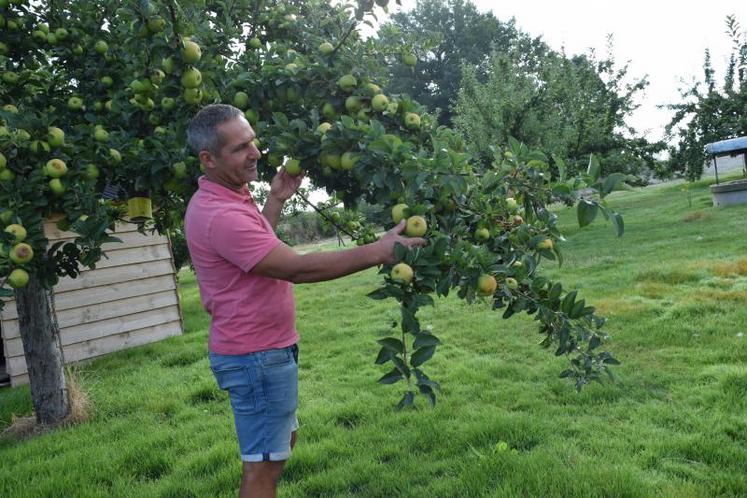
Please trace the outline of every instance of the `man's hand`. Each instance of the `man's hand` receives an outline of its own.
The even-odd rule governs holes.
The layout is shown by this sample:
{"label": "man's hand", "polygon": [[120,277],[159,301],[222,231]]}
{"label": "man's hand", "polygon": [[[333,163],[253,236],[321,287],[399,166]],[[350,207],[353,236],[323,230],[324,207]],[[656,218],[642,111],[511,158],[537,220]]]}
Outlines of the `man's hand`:
{"label": "man's hand", "polygon": [[272,180],[270,190],[269,196],[273,197],[280,202],[284,202],[294,195],[300,186],[304,177],[304,173],[294,176],[287,173],[284,168],[281,168]]}
{"label": "man's hand", "polygon": [[384,258],[382,262],[386,264],[392,264],[397,262],[394,253],[394,248],[396,243],[400,243],[409,249],[415,247],[424,247],[426,244],[426,240],[422,238],[412,237],[404,237],[401,235],[406,226],[406,220],[402,220],[398,225],[391,229],[380,239],[376,243],[380,245]]}

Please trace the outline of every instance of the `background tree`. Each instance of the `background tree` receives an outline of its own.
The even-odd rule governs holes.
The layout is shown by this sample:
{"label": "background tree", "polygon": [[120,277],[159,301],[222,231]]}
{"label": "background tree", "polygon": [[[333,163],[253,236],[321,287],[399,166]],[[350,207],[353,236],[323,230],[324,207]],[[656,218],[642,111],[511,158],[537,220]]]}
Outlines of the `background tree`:
{"label": "background tree", "polygon": [[[117,240],[109,234],[117,219],[139,223],[141,230],[165,232],[179,228],[185,207],[201,173],[198,161],[187,154],[184,137],[187,123],[202,104],[228,101],[241,108],[258,133],[261,177],[269,180],[283,163],[288,171],[305,169],[314,186],[326,189],[332,200],[316,208],[333,224],[336,204],[353,209],[361,200],[381,208],[375,224],[349,221],[338,227],[360,243],[375,241],[374,225],[392,226],[402,215],[408,219],[408,235],[428,237],[429,247],[408,252],[397,248],[398,265],[382,267],[383,285],[371,297],[394,298],[401,308],[400,336],[383,339],[376,363],[393,365],[380,383],[407,382],[400,407],[412,405],[416,391],[435,403],[438,386],[421,368],[434,354],[440,340],[418,323],[417,309],[434,302],[431,294],[446,295],[453,289],[465,300],[485,299],[508,317],[523,310],[536,317],[544,346],[570,358],[570,367],[561,374],[572,379],[578,389],[603,375],[616,360],[600,347],[606,336],[601,330],[604,322],[576,293],[538,275],[541,259],[559,260],[557,218],[545,206],[560,196],[572,202],[571,191],[583,185],[596,189],[598,197],[579,202],[579,223],[588,225],[600,210],[622,234],[622,219],[602,202],[621,177],[610,175],[602,182],[598,163],[593,160],[583,177],[567,177],[559,160],[557,180],[551,181],[547,156],[512,139],[490,165],[475,161],[456,132],[438,125],[423,106],[406,95],[384,94],[377,83],[386,54],[379,54],[375,40],[363,40],[356,29],[375,5],[366,0],[348,8],[323,1],[196,1],[186,5],[173,0],[120,2],[82,0],[28,3],[0,1],[2,128],[0,132],[0,219],[3,223],[1,275],[3,296],[16,295],[35,411],[41,423],[55,423],[65,418],[67,401],[58,335],[52,315],[50,290],[60,276],[73,277],[102,258],[101,244]],[[55,212],[61,215],[58,227],[78,233],[74,240],[49,246],[42,222]],[[117,199],[101,194],[117,191]]]}

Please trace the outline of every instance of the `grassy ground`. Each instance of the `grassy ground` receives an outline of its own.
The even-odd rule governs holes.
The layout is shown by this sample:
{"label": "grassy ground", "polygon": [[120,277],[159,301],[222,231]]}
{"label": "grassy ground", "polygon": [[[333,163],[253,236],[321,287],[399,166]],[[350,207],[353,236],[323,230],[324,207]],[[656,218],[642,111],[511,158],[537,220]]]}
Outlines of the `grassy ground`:
{"label": "grassy ground", "polygon": [[[591,385],[580,394],[557,376],[566,362],[539,348],[534,322],[524,316],[505,321],[482,305],[468,306],[450,297],[425,312],[422,320],[445,342],[426,370],[445,387],[434,410],[420,400],[416,410],[395,412],[402,386],[380,386],[374,381],[385,371],[373,364],[379,338],[398,315],[394,302],[377,302],[364,297],[379,281],[374,270],[334,282],[297,286],[298,324],[302,336],[300,382],[301,387],[299,444],[290,460],[280,488],[280,496],[453,497],[684,497],[747,496],[747,330],[747,243],[744,234],[747,205],[715,210],[704,183],[692,190],[691,206],[681,185],[615,194],[609,203],[626,217],[626,235],[618,240],[604,221],[578,231],[572,211],[560,213],[569,239],[563,246],[567,264],[546,272],[575,287],[609,319],[610,348],[622,361],[615,384]],[[206,318],[191,274],[179,277],[187,333],[177,338],[109,356],[81,367],[80,374],[95,406],[92,421],[23,441],[0,440],[0,497],[228,497],[236,494],[240,470],[227,397],[216,388],[206,360]],[[31,410],[27,388],[0,390],[0,426]]]}

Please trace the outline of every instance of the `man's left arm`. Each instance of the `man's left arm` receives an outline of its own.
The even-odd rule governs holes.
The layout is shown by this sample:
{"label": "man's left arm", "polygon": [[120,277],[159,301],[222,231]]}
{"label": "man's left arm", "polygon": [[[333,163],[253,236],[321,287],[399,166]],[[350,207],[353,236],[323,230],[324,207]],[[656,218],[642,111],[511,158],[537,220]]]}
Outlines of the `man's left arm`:
{"label": "man's left arm", "polygon": [[290,176],[283,167],[275,176],[272,181],[270,191],[262,211],[263,215],[274,229],[277,225],[285,202],[296,193],[301,184],[304,175]]}

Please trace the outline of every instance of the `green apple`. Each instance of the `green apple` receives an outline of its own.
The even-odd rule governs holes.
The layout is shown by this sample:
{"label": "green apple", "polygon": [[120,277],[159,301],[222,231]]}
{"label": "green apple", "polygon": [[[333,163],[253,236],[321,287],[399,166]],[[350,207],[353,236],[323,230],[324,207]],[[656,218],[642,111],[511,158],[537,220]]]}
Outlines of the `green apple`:
{"label": "green apple", "polygon": [[248,44],[250,49],[258,49],[262,47],[262,42],[259,38],[255,36],[249,40]]}
{"label": "green apple", "polygon": [[377,85],[373,83],[369,82],[364,86],[364,90],[367,96],[371,96],[372,97],[378,94],[382,93],[382,92],[381,88]]}
{"label": "green apple", "polygon": [[118,164],[121,163],[122,159],[121,153],[116,149],[110,148],[109,151],[109,158],[110,162],[114,164]]}
{"label": "green apple", "polygon": [[86,179],[91,180],[97,179],[99,176],[99,170],[96,165],[92,164],[88,163],[90,164],[87,164],[84,171],[83,170],[83,175]]}
{"label": "green apple", "polygon": [[247,106],[249,102],[249,98],[248,93],[241,91],[235,93],[233,100],[233,104],[238,108],[244,110]]}
{"label": "green apple", "polygon": [[6,104],[3,106],[3,110],[4,110],[11,113],[16,114],[18,113],[18,109],[15,105],[11,104]]}
{"label": "green apple", "polygon": [[6,168],[7,169],[0,170],[0,182],[10,182],[14,180],[15,180],[16,176],[14,172],[10,169]]}
{"label": "green apple", "polygon": [[107,100],[104,104],[104,108],[108,111],[110,112],[112,110],[112,106],[113,104],[112,100]]}
{"label": "green apple", "polygon": [[517,289],[519,285],[516,279],[512,278],[513,277],[509,277],[505,279],[505,283],[508,288],[513,290]]}
{"label": "green apple", "polygon": [[182,179],[187,177],[187,166],[185,162],[179,161],[172,165],[173,174],[174,178],[178,179]]}
{"label": "green apple", "polygon": [[390,114],[396,114],[400,105],[396,102],[390,102],[387,106],[387,112]]}
{"label": "green apple", "polygon": [[[94,46],[95,51],[100,54],[105,54],[108,50],[108,45],[105,41],[101,40],[97,40]],[[61,40],[63,38],[60,38],[58,33],[57,37]]]}
{"label": "green apple", "polygon": [[94,139],[98,142],[107,142],[109,139],[109,133],[102,127],[97,127],[94,131]]}
{"label": "green apple", "polygon": [[279,167],[282,163],[283,157],[281,153],[277,152],[270,152],[267,157],[268,162],[271,166],[275,168]]}
{"label": "green apple", "polygon": [[56,148],[61,148],[64,144],[65,134],[63,130],[57,127],[48,127],[48,136],[47,141],[51,147]]}
{"label": "green apple", "polygon": [[399,224],[401,220],[405,218],[405,211],[409,206],[404,203],[399,203],[392,207],[391,214],[392,212],[392,219],[395,224]]}
{"label": "green apple", "polygon": [[12,234],[14,237],[14,242],[19,243],[26,239],[27,233],[26,228],[19,224],[12,224],[7,226],[4,230],[8,233]]}
{"label": "green apple", "polygon": [[517,201],[512,197],[507,197],[505,200],[507,208],[511,212],[515,211],[517,209],[518,205]]}
{"label": "green apple", "polygon": [[247,120],[251,125],[255,125],[257,122],[259,118],[258,114],[256,110],[249,108],[251,109],[246,110],[244,114],[244,115]]}
{"label": "green apple", "polygon": [[541,241],[537,244],[537,249],[544,250],[552,250],[554,246],[554,243],[552,239],[547,238]]}
{"label": "green apple", "polygon": [[41,24],[37,25],[37,29],[41,31],[46,34],[49,33],[49,27],[47,23],[39,23]]}
{"label": "green apple", "polygon": [[182,57],[185,63],[190,64],[195,64],[200,60],[201,56],[201,50],[200,46],[196,43],[190,40],[183,42]]}
{"label": "green apple", "polygon": [[402,56],[402,61],[405,65],[410,66],[415,66],[417,62],[417,59],[415,55],[411,53],[404,53]]}
{"label": "green apple", "polygon": [[[82,55],[84,52],[83,48],[81,45],[77,44],[73,49],[73,53],[76,55]],[[49,36],[55,36],[50,33],[51,34],[47,35],[48,40],[49,42]]]}
{"label": "green apple", "polygon": [[172,57],[167,57],[161,60],[161,66],[163,70],[166,74],[170,74],[174,73],[175,65],[174,61]]}
{"label": "green apple", "polygon": [[181,79],[181,83],[183,87],[188,89],[192,89],[196,88],[200,86],[202,82],[202,74],[197,68],[191,67],[183,72]]}
{"label": "green apple", "polygon": [[324,55],[329,55],[334,51],[334,47],[331,43],[327,42],[324,42],[319,45],[319,51]]}
{"label": "green apple", "polygon": [[150,71],[149,79],[152,85],[158,85],[162,83],[166,75],[165,72],[160,69],[154,69]]}
{"label": "green apple", "polygon": [[16,140],[23,141],[27,141],[31,139],[31,136],[29,132],[24,129],[16,129],[14,133]]}
{"label": "green apple", "polygon": [[163,97],[161,100],[161,108],[165,110],[170,110],[174,108],[175,104],[175,99],[171,97]]}
{"label": "green apple", "polygon": [[56,45],[58,41],[56,35],[53,33],[48,33],[46,36],[47,43],[48,43],[51,45]]}
{"label": "green apple", "polygon": [[52,178],[59,178],[63,176],[67,173],[68,169],[65,162],[60,159],[55,158],[48,161],[45,167],[45,171],[48,176]]}
{"label": "green apple", "polygon": [[519,215],[514,215],[512,219],[513,224],[516,226],[521,225],[524,223],[524,219]]}
{"label": "green apple", "polygon": [[414,275],[413,269],[409,265],[405,263],[397,263],[392,269],[390,276],[392,280],[405,284],[409,284],[412,280]]}
{"label": "green apple", "polygon": [[160,16],[156,15],[150,17],[147,22],[147,27],[149,31],[153,33],[157,33],[161,32],[165,28],[166,22],[164,18]]}
{"label": "green apple", "polygon": [[203,96],[202,90],[198,88],[186,88],[183,93],[183,97],[186,102],[191,105],[198,105],[201,103]]}
{"label": "green apple", "polygon": [[29,276],[28,272],[20,268],[16,268],[10,273],[7,281],[10,286],[15,289],[22,288],[27,285],[29,280]]}
{"label": "green apple", "polygon": [[411,237],[421,237],[426,234],[427,228],[427,223],[424,217],[417,215],[408,217],[406,224],[406,227],[404,232],[406,236]]}
{"label": "green apple", "polygon": [[298,176],[302,171],[299,160],[295,159],[289,159],[285,164],[284,168],[287,173],[292,176]]}
{"label": "green apple", "polygon": [[2,80],[6,83],[10,84],[14,84],[18,82],[19,78],[19,76],[16,72],[10,71],[4,71],[2,76]]}
{"label": "green apple", "polygon": [[350,113],[354,113],[360,110],[362,105],[359,97],[355,96],[348,96],[345,101],[345,107]]}
{"label": "green apple", "polygon": [[480,241],[485,241],[489,239],[490,239],[491,235],[489,229],[488,229],[484,227],[477,229],[475,232],[475,238]]}
{"label": "green apple", "polygon": [[113,84],[113,78],[110,76],[106,75],[102,77],[101,76],[100,81],[104,87],[111,87]]}
{"label": "green apple", "polygon": [[340,168],[344,170],[351,170],[354,166],[360,159],[360,155],[356,153],[348,151],[342,154],[340,161]]}
{"label": "green apple", "polygon": [[371,107],[376,111],[383,112],[388,106],[389,102],[386,96],[382,94],[378,94],[373,97],[371,101]]}
{"label": "green apple", "polygon": [[67,38],[69,33],[68,33],[67,29],[60,27],[55,30],[55,34],[58,40],[63,40]]}
{"label": "green apple", "polygon": [[0,154],[0,169],[5,169],[7,166],[7,160],[5,156],[1,151]]}
{"label": "green apple", "polygon": [[323,122],[319,124],[320,125],[316,128],[316,132],[323,135],[333,126],[329,123],[327,122]]}
{"label": "green apple", "polygon": [[13,210],[7,209],[6,209],[1,212],[0,213],[0,221],[3,225],[7,225],[11,220],[14,214]]}
{"label": "green apple", "polygon": [[34,252],[31,246],[24,242],[22,242],[17,244],[12,247],[9,254],[9,258],[13,263],[18,264],[24,264],[30,262],[33,258]]}
{"label": "green apple", "polygon": [[322,114],[325,118],[326,119],[330,120],[330,121],[335,119],[337,113],[334,107],[331,103],[327,102],[323,105],[322,110]]}
{"label": "green apple", "polygon": [[339,169],[341,164],[341,159],[340,155],[331,153],[322,153],[320,156],[320,161],[322,165],[330,168],[334,170]]}
{"label": "green apple", "polygon": [[[0,42],[0,55],[5,56],[9,53],[9,49],[6,43]],[[46,41],[46,35],[43,33],[39,31],[35,31],[31,34],[35,36],[38,32],[40,34],[42,39]]]}
{"label": "green apple", "polygon": [[355,77],[351,74],[346,74],[339,78],[338,82],[338,86],[345,92],[351,92],[357,85],[357,81]]}
{"label": "green apple", "polygon": [[416,129],[420,127],[421,120],[419,115],[415,113],[407,113],[404,119],[406,127],[410,129]]}
{"label": "green apple", "polygon": [[495,278],[491,275],[483,274],[478,277],[477,286],[478,294],[485,296],[493,295],[497,288],[497,282]]}
{"label": "green apple", "polygon": [[286,63],[285,69],[290,72],[296,72],[298,69],[298,65],[295,63],[288,63],[287,65]]}
{"label": "green apple", "polygon": [[67,105],[69,109],[74,110],[80,110],[83,106],[83,101],[80,97],[74,96],[68,99]]}
{"label": "green apple", "polygon": [[59,178],[54,178],[48,182],[50,189],[54,195],[62,195],[66,190],[66,188]]}

